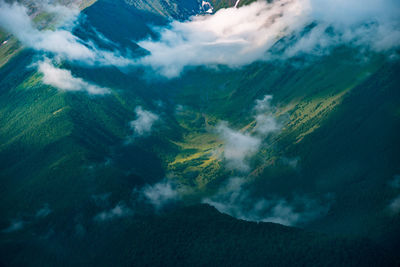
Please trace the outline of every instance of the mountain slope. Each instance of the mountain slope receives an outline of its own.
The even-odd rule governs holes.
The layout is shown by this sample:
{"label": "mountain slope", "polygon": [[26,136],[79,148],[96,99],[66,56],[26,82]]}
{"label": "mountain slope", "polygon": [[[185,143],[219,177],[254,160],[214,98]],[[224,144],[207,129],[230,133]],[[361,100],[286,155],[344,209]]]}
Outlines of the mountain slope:
{"label": "mountain slope", "polygon": [[[116,222],[104,224],[92,224],[85,232],[84,236],[80,236],[73,232],[66,232],[63,240],[56,240],[51,236],[43,240],[29,240],[16,238],[17,242],[13,243],[4,239],[1,243],[1,260],[9,266],[25,265],[28,258],[30,266],[50,265],[79,266],[107,266],[111,265],[162,266],[170,265],[179,266],[244,266],[274,266],[313,265],[336,266],[340,265],[353,266],[372,266],[392,265],[393,263],[380,248],[364,240],[336,238],[269,223],[255,223],[240,221],[219,213],[214,209],[208,206],[193,206],[162,215],[134,220],[123,219]],[[35,254],[34,259],[29,253],[31,247]],[[11,258],[9,254],[18,255]],[[68,258],[68,263],[63,259]]]}
{"label": "mountain slope", "polygon": [[[0,68],[0,201],[1,257],[5,265],[23,265],[33,259],[32,265],[47,263],[62,264],[67,257],[72,265],[118,264],[159,265],[164,263],[188,265],[266,263],[285,266],[300,262],[309,265],[393,265],[391,259],[399,247],[400,234],[399,213],[389,212],[389,205],[398,195],[399,191],[389,185],[394,176],[400,174],[398,133],[400,129],[399,104],[400,67],[398,59],[389,60],[380,54],[359,55],[352,47],[339,47],[329,55],[285,61],[257,62],[239,69],[230,69],[219,65],[218,70],[203,67],[187,69],[179,78],[168,80],[153,77],[148,70],[87,66],[61,61],[57,66],[71,71],[72,75],[111,90],[109,95],[95,96],[80,92],[65,92],[43,83],[43,76],[33,64],[43,55],[25,48]],[[86,10],[74,32],[84,40],[92,40],[106,49],[111,48],[98,36],[97,32],[118,45],[121,51],[131,50],[136,57],[145,53],[134,42],[149,36],[158,37],[153,25],[165,25],[172,18],[184,20],[197,12],[198,2],[164,1],[119,1],[99,0]],[[238,176],[251,183],[253,198],[282,199],[288,203],[302,197],[320,202],[326,212],[310,221],[301,221],[298,225],[310,231],[321,231],[327,236],[272,224],[259,224],[240,221],[218,213],[208,207],[191,206],[215,195],[231,177]],[[273,115],[282,125],[281,130],[262,139],[260,149],[249,159],[250,173],[245,173],[228,168],[223,156],[224,146],[216,125],[225,120],[233,130],[243,133],[255,133],[254,105],[266,95],[272,95]],[[144,216],[133,199],[134,193],[147,184],[152,184],[165,180],[183,188],[179,199],[188,208],[159,216]],[[134,109],[139,106],[154,113],[160,118],[151,134],[141,137],[134,136],[130,123],[137,117]],[[95,218],[105,210],[126,206],[135,211],[126,218],[98,223]],[[211,1],[216,9],[231,6],[233,1]],[[42,219],[35,214],[47,206],[52,211]],[[99,196],[105,196],[107,204],[99,206],[95,203]],[[0,50],[6,56],[10,56],[9,50]],[[11,232],[13,225],[22,227]],[[0,35],[0,41],[7,37]]]}

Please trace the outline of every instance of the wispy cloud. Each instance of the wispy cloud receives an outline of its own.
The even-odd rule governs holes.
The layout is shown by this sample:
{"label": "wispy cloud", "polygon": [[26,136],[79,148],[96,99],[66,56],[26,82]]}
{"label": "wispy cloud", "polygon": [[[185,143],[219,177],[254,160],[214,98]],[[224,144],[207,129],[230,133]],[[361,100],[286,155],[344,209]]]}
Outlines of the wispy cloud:
{"label": "wispy cloud", "polygon": [[141,106],[137,106],[139,107],[136,107],[135,111],[137,118],[129,123],[134,132],[135,136],[144,136],[150,134],[152,130],[154,123],[159,120],[159,116],[157,114],[153,113],[150,111],[144,110]]}
{"label": "wispy cloud", "polygon": [[216,194],[209,198],[204,199],[203,202],[211,205],[218,209],[219,211],[240,219],[252,221],[274,222],[290,226],[296,225],[310,221],[326,213],[329,207],[329,204],[324,205],[315,200],[305,196],[295,197],[291,200],[274,196],[266,197],[258,197],[253,194],[251,190],[251,184],[244,178],[237,177],[230,178],[226,184],[222,186]]}
{"label": "wispy cloud", "polygon": [[273,133],[277,133],[281,129],[281,125],[273,115],[273,109],[270,103],[272,99],[272,95],[265,95],[262,99],[256,100],[253,110],[256,123],[254,129],[254,133],[249,132],[249,130],[243,131],[231,129],[226,122],[222,122],[217,125],[216,131],[223,143],[223,157],[226,162],[226,167],[229,169],[237,170],[245,172],[250,170],[249,162],[252,156],[254,156],[259,150],[265,137]]}
{"label": "wispy cloud", "polygon": [[154,29],[160,33],[160,40],[143,40],[137,44],[152,53],[140,60],[140,64],[151,66],[166,77],[177,77],[186,66],[213,65],[221,64],[236,67],[248,64],[265,57],[265,52],[282,36],[289,33],[295,29],[297,20],[302,19],[302,15],[306,7],[298,1],[285,1],[277,1],[277,4],[269,4],[265,1],[260,1],[238,9],[236,8],[223,9],[212,15],[196,16],[185,22],[174,21],[167,27]]}
{"label": "wispy cloud", "polygon": [[398,196],[394,199],[391,202],[389,206],[390,210],[395,213],[398,213],[400,210],[400,195]]}
{"label": "wispy cloud", "polygon": [[[237,8],[222,9],[211,15],[197,15],[185,22],[173,21],[168,26],[152,28],[161,38],[141,40],[137,43],[151,54],[137,59],[123,56],[120,52],[100,49],[93,41],[85,41],[72,34],[71,29],[78,22],[79,12],[78,8],[68,8],[60,6],[48,5],[47,10],[57,15],[63,23],[54,30],[47,29],[38,30],[28,15],[25,7],[17,3],[9,4],[0,0],[0,26],[12,33],[26,46],[63,59],[91,65],[140,66],[151,67],[163,76],[170,78],[179,76],[186,67],[227,65],[234,68],[243,66],[259,60],[281,59],[283,60],[301,55],[323,55],[330,52],[332,48],[344,44],[358,47],[362,50],[393,53],[400,45],[400,3],[395,0],[355,0],[351,1],[319,0],[293,0],[257,1],[249,5]],[[99,40],[104,37],[99,34]]]}
{"label": "wispy cloud", "polygon": [[[272,222],[288,225],[295,225],[312,220],[319,216],[323,215],[329,208],[329,202],[326,206],[316,200],[303,196],[296,195],[290,199],[274,196],[261,197],[254,194],[252,188],[253,182],[244,177],[233,177],[220,187],[216,194],[202,201],[216,207],[219,211],[244,220]],[[243,174],[250,172],[250,163],[252,158],[260,149],[270,135],[278,133],[282,127],[282,123],[274,116],[275,110],[271,103],[273,97],[267,94],[263,98],[256,100],[252,110],[255,122],[254,127],[247,127],[242,131],[230,129],[225,121],[217,125],[217,132],[223,143],[223,158],[228,169],[239,171]],[[297,168],[298,158],[292,159],[282,158],[282,162],[294,168]]]}
{"label": "wispy cloud", "polygon": [[279,131],[281,129],[281,125],[280,124],[273,115],[273,108],[271,105],[272,95],[265,95],[263,99],[256,100],[256,104],[254,108],[255,113],[256,113],[255,117],[256,123],[256,128],[255,128],[257,133],[263,136]]}
{"label": "wispy cloud", "polygon": [[317,25],[304,35],[296,34],[297,41],[288,48],[285,52],[287,56],[294,56],[300,53],[305,53],[323,54],[328,52],[333,47],[344,44],[360,48],[361,51],[368,50],[378,52],[392,52],[400,46],[400,2],[391,0],[368,0],[364,1],[360,0],[347,1],[321,0],[310,0],[311,10],[309,21],[315,22]]}
{"label": "wispy cloud", "polygon": [[[400,194],[399,194],[390,202],[389,207],[389,208],[391,212],[396,214],[400,212]],[[389,185],[394,189],[399,190],[400,188],[400,175],[395,175],[393,179],[390,181]]]}
{"label": "wispy cloud", "polygon": [[[249,64],[255,61],[279,58],[283,59],[303,54],[309,54],[318,55],[327,53],[333,47],[343,44],[358,46],[376,51],[385,51],[398,48],[400,44],[400,29],[399,2],[394,0],[356,0],[350,1],[320,0],[276,0],[271,2],[263,1],[258,1],[250,5],[239,8],[222,9],[212,15],[196,16],[185,22],[174,21],[167,27],[161,27],[153,29],[160,33],[160,38],[156,40],[149,39],[140,41],[139,45],[150,52],[151,54],[142,58],[138,63],[151,67],[162,75],[170,78],[179,76],[185,67],[225,65],[232,67],[238,67]],[[282,41],[281,46],[277,45],[278,40]]]}
{"label": "wispy cloud", "polygon": [[248,161],[250,157],[254,155],[258,151],[261,144],[261,140],[259,138],[252,136],[248,133],[243,133],[229,128],[226,122],[223,122],[217,125],[217,132],[222,140],[223,140],[224,146],[223,156],[226,161],[226,168],[233,169],[243,171],[249,171],[249,165]]}
{"label": "wispy cloud", "polygon": [[129,216],[133,214],[133,211],[123,202],[119,202],[116,206],[109,210],[103,211],[96,215],[94,219],[97,221],[109,221],[114,219],[121,218]]}
{"label": "wispy cloud", "polygon": [[48,204],[44,204],[42,208],[37,211],[35,215],[36,218],[43,218],[49,215],[52,211],[49,206]]}
{"label": "wispy cloud", "polygon": [[44,84],[50,85],[63,91],[82,91],[92,95],[102,95],[110,93],[110,90],[107,88],[97,86],[82,79],[72,75],[71,71],[55,67],[49,59],[44,59],[46,60],[38,62],[38,68],[39,72],[43,74],[43,80],[42,78]]}
{"label": "wispy cloud", "polygon": [[153,185],[147,185],[140,190],[144,198],[158,210],[167,205],[180,199],[180,195],[178,192],[177,185],[166,179]]}
{"label": "wispy cloud", "polygon": [[23,229],[25,225],[25,223],[24,221],[15,219],[16,220],[12,220],[10,224],[6,229],[2,230],[2,232],[7,233],[15,232]]}
{"label": "wispy cloud", "polygon": [[23,5],[16,3],[10,4],[6,3],[2,0],[0,0],[0,26],[17,37],[23,44],[36,50],[51,54],[60,58],[92,65],[98,64],[101,65],[107,65],[126,66],[132,64],[131,60],[123,57],[116,51],[109,51],[98,49],[93,42],[86,42],[71,33],[71,25],[75,25],[80,11],[76,8],[69,8],[61,6],[51,5],[47,5],[47,11],[51,12],[59,16],[63,22],[63,27],[59,27],[53,30],[49,29],[40,30],[35,27],[33,22],[27,13],[27,9]]}
{"label": "wispy cloud", "polygon": [[15,219],[12,219],[9,226],[1,231],[1,232],[5,233],[9,233],[16,232],[22,230],[28,225],[35,222],[48,216],[52,211],[50,208],[49,204],[46,203],[38,210],[35,213],[27,215],[27,213],[24,217],[24,219],[19,218]]}
{"label": "wispy cloud", "polygon": [[137,214],[146,214],[160,211],[172,204],[175,204],[181,200],[181,193],[185,191],[182,186],[178,188],[178,184],[167,178],[165,178],[153,184],[147,184],[133,189],[130,201],[129,202],[121,201],[114,206],[110,205],[110,199],[111,193],[109,193],[98,195],[93,195],[92,199],[97,207],[103,209],[93,219],[98,222],[111,221],[115,219],[127,217]]}

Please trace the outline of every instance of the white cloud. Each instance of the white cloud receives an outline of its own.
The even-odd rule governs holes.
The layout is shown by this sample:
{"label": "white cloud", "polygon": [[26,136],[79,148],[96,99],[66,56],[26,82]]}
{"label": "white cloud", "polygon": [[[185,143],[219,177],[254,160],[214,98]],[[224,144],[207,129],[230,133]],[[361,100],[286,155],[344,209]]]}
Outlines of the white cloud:
{"label": "white cloud", "polygon": [[270,103],[273,97],[270,95],[265,95],[263,99],[259,100],[256,100],[256,104],[254,108],[254,109],[256,113],[255,117],[256,123],[256,132],[260,134],[261,135],[265,136],[271,133],[276,132],[280,130],[281,126],[273,115],[273,109]]}
{"label": "white cloud", "polygon": [[[60,27],[54,30],[47,29],[39,30],[35,27],[24,6],[17,3],[8,4],[0,0],[0,26],[17,37],[23,44],[36,50],[46,52],[67,60],[82,62],[86,64],[91,64],[125,66],[132,64],[132,61],[123,57],[116,52],[107,51],[99,49],[91,42],[85,42],[71,33],[70,29]],[[79,13],[78,8],[69,8],[60,6],[48,5],[46,7],[47,11],[54,13],[60,17],[64,27],[74,25],[77,20]]]}
{"label": "white cloud", "polygon": [[[162,75],[170,78],[178,76],[186,67],[226,65],[232,67],[240,67],[259,60],[285,59],[303,54],[322,55],[330,52],[331,48],[343,44],[348,44],[370,50],[383,52],[388,51],[392,54],[394,50],[400,47],[400,2],[393,0],[354,0],[350,1],[338,0],[276,0],[270,3],[262,0],[240,8],[220,9],[216,14],[195,16],[185,22],[173,21],[168,26],[153,28],[161,35],[158,40],[149,39],[138,41],[139,45],[150,52],[151,54],[135,60],[123,56],[117,51],[100,50],[92,41],[84,41],[71,33],[70,28],[78,22],[79,9],[48,5],[46,9],[61,18],[62,26],[52,30],[39,30],[35,27],[23,6],[17,3],[8,4],[0,0],[0,26],[12,33],[25,45],[63,59],[94,65],[137,66],[149,66]],[[312,24],[316,25],[305,32],[304,28]]]}
{"label": "white cloud", "polygon": [[[63,5],[62,3],[58,4],[51,3],[47,0],[48,1],[39,1],[35,4],[39,4],[39,8],[44,10],[45,12],[50,13],[54,15],[56,19],[55,24],[56,22],[56,26],[61,26],[70,27],[70,28],[74,26],[78,17],[80,13],[80,11],[78,3],[68,3],[64,1]],[[79,1],[74,1],[77,2]]]}
{"label": "white cloud", "polygon": [[120,202],[113,208],[109,210],[104,211],[96,215],[94,219],[97,221],[108,221],[113,219],[125,217],[129,216],[133,214],[133,211],[128,207],[127,207],[125,203],[121,202]]}
{"label": "white cloud", "polygon": [[266,50],[272,46],[278,39],[294,30],[297,26],[297,22],[303,19],[303,13],[308,7],[299,0],[294,1],[282,0],[273,5],[263,1],[259,1],[239,9],[235,8],[223,9],[212,15],[196,16],[185,22],[174,21],[167,27],[154,29],[159,31],[161,36],[159,40],[143,40],[137,44],[152,53],[142,58],[139,63],[153,67],[166,77],[175,77],[179,75],[185,66],[214,65],[222,64],[234,67],[245,65],[264,58]]}
{"label": "white cloud", "polygon": [[84,80],[80,78],[74,77],[69,70],[57,68],[50,62],[51,61],[47,59],[38,63],[38,69],[43,75],[43,83],[49,85],[50,85],[63,91],[83,91],[93,95],[102,95],[110,93],[110,90],[107,88],[97,86]]}
{"label": "white cloud", "polygon": [[[316,201],[306,197],[296,197],[289,201],[288,199],[273,197],[266,198],[253,196],[249,188],[253,185],[244,178],[236,177],[228,180],[226,184],[222,186],[216,194],[211,197],[204,199],[203,202],[211,205],[218,209],[219,211],[243,220],[273,222],[288,225],[294,225],[312,220],[327,211],[327,208]],[[217,125],[217,132],[223,143],[223,156],[226,162],[226,167],[230,169],[244,172],[248,172],[250,168],[249,162],[254,155],[258,152],[265,138],[269,135],[278,132],[282,127],[273,114],[275,110],[271,103],[272,95],[266,95],[261,99],[256,100],[252,111],[255,113],[254,118],[256,122],[253,133],[254,134],[250,134],[250,128],[243,132],[234,130],[228,127],[227,123],[223,122]],[[284,163],[296,168],[298,159],[284,159]]]}
{"label": "white cloud", "polygon": [[225,121],[217,125],[217,132],[224,143],[224,147],[223,156],[226,161],[226,167],[230,169],[238,170],[243,171],[248,171],[249,167],[248,160],[252,156],[258,151],[261,144],[261,140],[259,138],[252,136],[248,133],[244,133],[230,129]]}
{"label": "white cloud", "polygon": [[[260,60],[267,60],[271,58],[279,58],[283,59],[304,53],[316,55],[325,54],[334,46],[344,44],[363,46],[376,51],[384,51],[398,48],[400,44],[400,23],[399,2],[395,0],[354,0],[350,1],[340,0],[276,0],[270,3],[260,0],[250,5],[239,8],[222,9],[212,15],[195,16],[184,22],[174,21],[167,27],[153,29],[160,33],[160,38],[156,40],[149,39],[140,41],[139,45],[150,52],[151,54],[140,59],[137,63],[152,67],[162,75],[170,78],[179,76],[185,67],[196,66],[213,66],[221,64],[233,67],[239,67]],[[272,48],[281,37],[295,37],[284,43],[282,49],[284,54],[275,55]],[[313,22],[317,25],[304,34],[303,30]]]}
{"label": "white cloud", "polygon": [[156,121],[159,120],[159,116],[149,111],[145,110],[140,106],[137,106],[135,110],[136,116],[137,116],[136,120],[130,122],[130,126],[134,131],[136,135],[141,136],[150,134],[153,126]]}
{"label": "white cloud", "polygon": [[271,95],[266,95],[261,99],[257,99],[255,102],[254,110],[258,113],[266,112],[270,112],[272,109],[271,105],[271,101],[273,98],[273,96]]}
{"label": "white cloud", "polygon": [[211,197],[203,200],[203,202],[212,205],[221,212],[225,213],[237,218],[250,221],[258,221],[279,223],[290,226],[310,221],[326,213],[328,207],[321,204],[317,201],[306,197],[295,197],[292,201],[282,198],[273,197],[267,198],[253,196],[249,188],[250,184],[243,178],[238,177],[229,179],[227,183],[219,189],[217,193]]}
{"label": "white cloud", "polygon": [[146,200],[150,202],[157,210],[170,203],[176,201],[180,198],[180,196],[176,187],[176,185],[169,181],[165,179],[164,180],[160,182],[153,185],[148,185],[142,188],[141,191]]}
{"label": "white cloud", "polygon": [[371,19],[381,21],[397,19],[399,18],[394,18],[399,15],[399,4],[397,0],[354,0],[350,1],[342,0],[311,0],[312,12],[313,18],[314,18],[320,21],[326,21],[336,25],[341,25],[345,26],[362,24]]}
{"label": "white cloud", "polygon": [[273,115],[273,109],[270,103],[272,99],[272,95],[265,95],[262,99],[256,100],[253,110],[255,114],[254,118],[256,122],[254,135],[247,132],[238,131],[230,128],[226,122],[222,122],[217,125],[216,130],[224,146],[223,156],[226,161],[226,167],[230,169],[242,171],[250,171],[249,159],[258,152],[261,146],[263,139],[270,134],[278,132],[281,128],[281,126]]}
{"label": "white cloud", "polygon": [[276,120],[272,115],[268,114],[259,114],[255,116],[256,122],[256,131],[261,134],[264,135],[274,132],[278,131],[280,128],[280,126]]}

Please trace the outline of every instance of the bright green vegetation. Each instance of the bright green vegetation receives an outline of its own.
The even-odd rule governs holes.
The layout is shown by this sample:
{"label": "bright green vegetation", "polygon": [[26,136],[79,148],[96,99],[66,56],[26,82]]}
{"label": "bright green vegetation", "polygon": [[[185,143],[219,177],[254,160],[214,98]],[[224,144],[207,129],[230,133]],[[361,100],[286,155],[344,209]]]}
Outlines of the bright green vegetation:
{"label": "bright green vegetation", "polygon": [[[256,99],[260,99],[266,94],[272,94],[278,108],[276,117],[286,117],[283,131],[273,141],[279,145],[277,152],[270,149],[264,153],[265,165],[275,156],[284,155],[283,151],[287,148],[299,143],[308,135],[317,130],[336,109],[351,90],[368,79],[368,74],[377,70],[384,62],[378,57],[365,64],[359,64],[355,58],[353,63],[337,63],[337,58],[351,58],[351,51],[338,50],[332,56],[298,68],[285,65],[256,64],[242,71],[228,72],[222,71],[216,74],[208,73],[206,79],[204,71],[191,72],[173,83],[175,88],[184,85],[177,94],[178,101],[185,107],[192,107],[177,117],[182,126],[190,130],[185,142],[190,143],[183,146],[182,155],[178,155],[176,162],[180,163],[202,157],[205,164],[209,164],[214,158],[209,148],[218,146],[218,141],[212,138],[212,125],[221,120],[228,121],[239,129],[253,126],[252,109]],[[186,148],[195,148],[191,153]],[[192,168],[193,164],[188,163],[188,167]],[[336,80],[340,74],[341,80]],[[301,88],[296,91],[292,88]]]}
{"label": "bright green vegetation", "polygon": [[[231,76],[226,73],[221,74],[225,82],[210,74],[208,80],[203,73],[189,73],[176,83],[185,85],[178,103],[192,104],[187,100],[204,99],[204,106],[200,103],[191,105],[203,118],[212,117],[212,121],[227,120],[239,130],[253,124],[251,110],[256,99],[261,99],[264,94],[272,94],[274,98],[273,102],[278,107],[277,116],[286,116],[287,120],[281,133],[274,137],[253,161],[254,170],[248,177],[256,180],[264,192],[290,195],[293,190],[321,196],[331,193],[335,194],[335,200],[328,218],[316,223],[312,226],[320,229],[353,235],[364,235],[377,237],[397,243],[398,235],[393,235],[393,226],[399,217],[388,215],[387,206],[394,197],[393,191],[387,184],[399,170],[399,152],[400,144],[396,135],[400,129],[399,117],[397,112],[400,100],[398,90],[400,82],[398,76],[400,69],[397,62],[386,62],[378,56],[363,64],[351,55],[352,52],[345,49],[336,51],[330,56],[298,68],[277,65],[257,64]],[[185,148],[196,146],[202,149],[184,150],[176,157],[181,162],[187,162],[182,177],[194,167],[200,174],[192,180],[200,188],[204,187],[201,168],[205,164],[214,168],[206,169],[208,179],[210,174],[209,169],[214,173],[212,181],[218,183],[226,177],[219,167],[219,162],[207,149],[210,132],[201,133],[197,127],[193,132],[206,139],[202,146],[197,143],[202,137],[194,137],[190,134]],[[298,167],[294,169],[284,164],[281,158],[293,158],[299,160]],[[208,184],[213,189],[215,183]],[[218,147],[218,143],[214,142],[213,146]],[[194,158],[197,164],[191,164]],[[386,226],[390,231],[385,232]]]}
{"label": "bright green vegetation", "polygon": [[0,28],[0,67],[1,67],[8,62],[10,58],[11,58],[21,50],[21,46],[16,38],[6,32]]}
{"label": "bright green vegetation", "polygon": [[[125,72],[114,67],[90,68],[63,63],[60,67],[70,69],[74,75],[112,90],[110,95],[96,97],[81,93],[63,92],[42,83],[42,76],[33,68],[26,68],[36,60],[34,52],[20,47],[14,38],[0,31],[0,41],[10,40],[0,47],[0,228],[6,229],[14,218],[29,222],[21,232],[0,233],[0,264],[15,265],[52,263],[56,266],[69,258],[71,265],[168,265],[234,265],[269,263],[273,265],[290,265],[294,263],[312,265],[391,265],[391,257],[400,246],[400,216],[387,211],[387,207],[398,193],[388,185],[393,176],[400,173],[400,142],[397,135],[400,131],[400,64],[398,60],[389,61],[378,55],[367,55],[370,60],[365,60],[350,48],[340,47],[327,56],[296,62],[258,62],[239,70],[230,70],[222,67],[217,71],[201,68],[189,70],[180,78],[169,81],[148,82],[141,71]],[[261,195],[275,194],[289,198],[296,194],[310,195],[318,199],[332,194],[334,200],[327,215],[302,227],[325,235],[276,225],[244,222],[219,214],[209,207],[190,205],[215,192],[226,179],[239,174],[225,168],[220,156],[223,146],[214,129],[219,121],[228,121],[231,128],[251,131],[254,126],[253,109],[256,100],[268,94],[273,95],[274,115],[284,124],[281,132],[266,139],[259,153],[251,159],[251,173],[246,176],[258,186]],[[133,188],[161,180],[165,177],[192,189],[191,194],[182,196],[187,208],[158,216],[129,217],[114,223],[97,224],[92,219],[101,209],[93,204],[93,195],[110,193],[110,203],[131,202]],[[158,24],[166,23],[165,18],[126,6],[117,1],[102,0],[85,10],[88,24],[75,31],[83,37],[87,26],[92,25],[111,40],[135,49],[131,41],[145,37],[150,31],[148,21]],[[127,136],[133,135],[128,123],[135,118],[134,109],[139,105],[160,115],[161,119],[151,136],[138,138],[126,145]],[[47,202],[53,213],[41,221],[35,221],[34,215]],[[297,159],[297,167],[289,166],[284,159]],[[217,8],[234,2],[214,2]],[[80,227],[85,229],[85,238],[79,237]]]}

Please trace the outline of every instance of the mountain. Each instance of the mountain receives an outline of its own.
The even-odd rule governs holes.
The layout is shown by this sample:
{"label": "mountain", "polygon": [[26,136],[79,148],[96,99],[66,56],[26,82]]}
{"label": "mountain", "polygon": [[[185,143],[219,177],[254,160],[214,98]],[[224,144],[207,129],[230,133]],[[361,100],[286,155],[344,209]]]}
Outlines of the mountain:
{"label": "mountain", "polygon": [[138,1],[126,0],[125,2],[139,10],[148,11],[162,16],[167,17],[178,19],[184,19],[191,15],[199,14],[201,5],[201,1],[197,0],[183,1],[174,1],[162,0],[154,1],[142,0]]}
{"label": "mountain", "polygon": [[[315,265],[341,265],[345,262],[347,266],[374,265],[390,265],[394,263],[387,259],[380,249],[367,241],[356,240],[341,238],[336,238],[270,223],[255,223],[236,220],[226,215],[221,214],[212,207],[201,205],[188,208],[179,209],[169,214],[143,218],[132,221],[125,220],[112,225],[94,225],[85,231],[85,236],[76,236],[75,232],[65,232],[64,240],[55,240],[51,238],[33,241],[21,238],[16,244],[8,244],[2,241],[2,260],[5,265],[19,266],[27,264],[26,259],[30,259],[29,265],[34,266],[50,265],[81,266],[113,265],[160,266],[170,265],[181,266],[202,266],[206,265],[217,266],[224,265],[240,266],[244,265],[289,266],[294,264]],[[30,252],[20,250],[21,246],[30,248]]]}
{"label": "mountain", "polygon": [[[399,212],[395,205],[398,196],[399,150],[400,112],[400,63],[396,56],[389,58],[381,53],[370,52],[360,55],[357,47],[342,45],[325,54],[311,57],[303,55],[285,60],[257,61],[238,67],[196,65],[188,67],[177,77],[169,79],[152,75],[158,71],[99,63],[87,64],[67,59],[51,60],[52,54],[30,47],[3,30],[0,36],[0,55],[0,266],[78,265],[269,265],[273,266],[306,265],[396,266],[400,260],[396,253],[400,246]],[[183,23],[195,15],[202,16],[201,1],[122,1],[99,0],[83,10],[71,32],[86,46],[96,51],[120,51],[113,60],[131,57],[135,59],[148,55],[141,42],[150,38],[162,41],[161,27],[172,28],[170,22]],[[85,87],[106,88],[108,94],[96,95],[83,91],[71,92],[45,82],[45,74],[39,68],[48,62],[78,78]],[[215,11],[235,5],[236,1],[209,1]],[[291,40],[280,39],[270,48],[279,50],[281,45],[290,45]],[[150,130],[136,127],[141,119],[152,124]],[[259,128],[263,121],[268,121],[266,134]],[[53,21],[44,19],[43,25],[51,29]],[[240,9],[253,1],[239,1]],[[44,16],[40,11],[36,16],[39,23]],[[138,129],[147,134],[137,134]]]}

